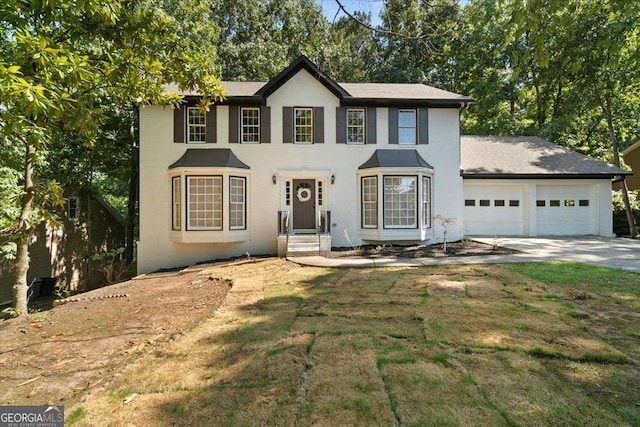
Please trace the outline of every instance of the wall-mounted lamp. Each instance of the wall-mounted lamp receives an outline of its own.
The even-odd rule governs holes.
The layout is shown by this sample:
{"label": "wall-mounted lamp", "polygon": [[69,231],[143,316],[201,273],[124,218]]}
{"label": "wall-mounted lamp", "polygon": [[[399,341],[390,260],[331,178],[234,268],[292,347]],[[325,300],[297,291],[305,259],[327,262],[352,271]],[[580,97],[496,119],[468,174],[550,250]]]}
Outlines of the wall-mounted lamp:
{"label": "wall-mounted lamp", "polygon": [[335,182],[335,176],[333,173],[331,176],[331,184],[333,185]]}
{"label": "wall-mounted lamp", "polygon": [[272,177],[272,183],[275,185],[277,181],[277,177],[276,174],[273,174]]}

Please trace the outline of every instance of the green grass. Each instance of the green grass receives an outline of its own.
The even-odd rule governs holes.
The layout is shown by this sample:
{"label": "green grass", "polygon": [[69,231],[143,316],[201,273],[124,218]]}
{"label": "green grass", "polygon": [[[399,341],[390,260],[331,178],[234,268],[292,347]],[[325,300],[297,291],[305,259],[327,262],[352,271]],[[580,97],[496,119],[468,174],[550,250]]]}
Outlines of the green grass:
{"label": "green grass", "polygon": [[[166,357],[147,360],[143,367],[129,373],[114,385],[117,398],[104,405],[122,411],[132,411],[120,401],[133,392],[169,396],[157,418],[143,420],[154,426],[200,418],[216,419],[220,425],[546,425],[593,425],[595,420],[602,425],[639,424],[635,405],[640,399],[640,388],[635,367],[640,361],[640,330],[635,322],[640,311],[640,275],[574,263],[537,263],[500,266],[460,266],[396,269],[346,269],[292,268],[289,274],[267,275],[252,266],[224,272],[239,280],[255,280],[265,274],[259,288],[265,297],[249,307],[210,318],[201,338],[184,341],[183,346],[173,352],[190,356],[177,361]],[[148,380],[161,372],[163,382]],[[211,346],[220,346],[220,351],[211,352]],[[174,384],[185,384],[178,391]]]}
{"label": "green grass", "polygon": [[75,424],[82,420],[86,416],[86,412],[84,408],[81,406],[76,409],[70,414],[68,416],[65,422],[65,425],[70,426]]}

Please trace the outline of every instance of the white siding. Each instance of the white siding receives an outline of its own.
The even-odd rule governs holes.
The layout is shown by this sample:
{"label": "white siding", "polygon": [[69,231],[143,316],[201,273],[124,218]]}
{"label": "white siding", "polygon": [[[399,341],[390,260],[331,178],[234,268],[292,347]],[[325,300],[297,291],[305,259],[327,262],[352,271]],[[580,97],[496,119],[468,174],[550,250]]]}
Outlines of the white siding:
{"label": "white siding", "polygon": [[[429,144],[404,147],[388,144],[387,108],[377,108],[377,144],[361,145],[336,144],[336,110],[340,100],[302,69],[267,99],[267,104],[271,109],[271,144],[228,144],[228,106],[217,106],[217,143],[196,145],[173,143],[173,111],[169,108],[153,106],[142,108],[140,114],[140,239],[138,247],[138,271],[142,274],[159,268],[191,264],[198,261],[250,254],[277,254],[277,211],[290,209],[285,205],[285,183],[287,179],[313,178],[324,182],[324,209],[331,210],[332,246],[345,246],[362,244],[359,234],[359,189],[358,166],[365,162],[376,149],[416,149],[434,168],[432,183],[432,215],[456,220],[456,225],[447,227],[447,240],[459,240],[463,226],[463,207],[462,180],[459,173],[459,111],[455,109],[429,109]],[[171,240],[171,177],[167,167],[179,158],[187,148],[203,149],[216,148],[230,148],[240,160],[250,166],[247,183],[247,239],[234,243],[177,243]],[[324,144],[306,145],[282,144],[282,106],[324,107]],[[444,230],[439,221],[435,220],[425,243],[434,243],[442,240]],[[271,180],[275,173],[277,180],[275,186]],[[331,184],[331,175],[335,175],[335,184]],[[350,241],[345,238],[345,230],[349,236]]]}

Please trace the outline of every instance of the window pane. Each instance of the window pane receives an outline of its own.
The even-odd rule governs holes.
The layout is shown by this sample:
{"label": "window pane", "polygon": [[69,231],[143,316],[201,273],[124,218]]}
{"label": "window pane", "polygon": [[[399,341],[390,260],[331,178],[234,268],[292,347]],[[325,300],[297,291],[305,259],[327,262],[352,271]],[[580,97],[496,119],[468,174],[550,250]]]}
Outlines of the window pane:
{"label": "window pane", "polygon": [[173,184],[173,193],[172,197],[173,201],[172,218],[172,228],[175,230],[181,230],[181,177],[175,177],[172,182]]}
{"label": "window pane", "polygon": [[299,143],[313,143],[313,125],[312,108],[296,108],[294,114],[295,123],[294,136],[294,142]]}
{"label": "window pane", "polygon": [[365,113],[364,109],[347,109],[347,143],[361,144],[365,142]]}
{"label": "window pane", "polygon": [[259,108],[241,108],[241,143],[259,143],[260,139],[260,129]]}
{"label": "window pane", "polygon": [[362,179],[362,228],[377,228],[377,218],[378,214],[377,205],[377,177],[368,177]]}
{"label": "window pane", "polygon": [[246,229],[245,220],[245,209],[246,205],[245,200],[245,178],[237,177],[230,177],[229,210],[229,225],[230,229]]}
{"label": "window pane", "polygon": [[398,144],[416,144],[416,110],[400,110],[398,113]]}
{"label": "window pane", "polygon": [[385,227],[396,228],[413,228],[417,227],[416,214],[417,177],[413,176],[384,176],[384,203],[385,207],[384,218],[384,223]]}
{"label": "window pane", "polygon": [[428,228],[431,226],[431,220],[430,197],[430,177],[423,177],[422,180],[423,184],[422,191],[423,220],[423,227]]}
{"label": "window pane", "polygon": [[195,107],[189,107],[187,111],[188,142],[193,143],[201,143],[206,142],[206,126],[205,113],[201,111]]}
{"label": "window pane", "polygon": [[208,229],[219,230],[222,228],[222,177],[208,177],[188,178],[189,208],[187,213],[189,229],[199,230],[204,230]]}

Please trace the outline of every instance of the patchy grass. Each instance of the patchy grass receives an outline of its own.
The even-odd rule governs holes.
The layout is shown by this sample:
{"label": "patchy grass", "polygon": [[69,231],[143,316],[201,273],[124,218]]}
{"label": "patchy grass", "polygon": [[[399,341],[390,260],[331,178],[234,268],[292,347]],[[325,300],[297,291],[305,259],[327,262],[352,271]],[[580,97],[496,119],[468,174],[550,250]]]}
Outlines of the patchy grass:
{"label": "patchy grass", "polygon": [[[179,339],[140,359],[104,390],[89,397],[75,410],[83,413],[75,425],[272,425],[295,426],[320,425],[391,425],[412,426],[435,425],[640,425],[639,409],[640,315],[640,278],[618,271],[565,263],[340,270],[301,267],[278,259],[257,265],[219,267],[205,273],[237,280],[225,307]],[[135,392],[137,397],[125,405],[121,401]]]}

